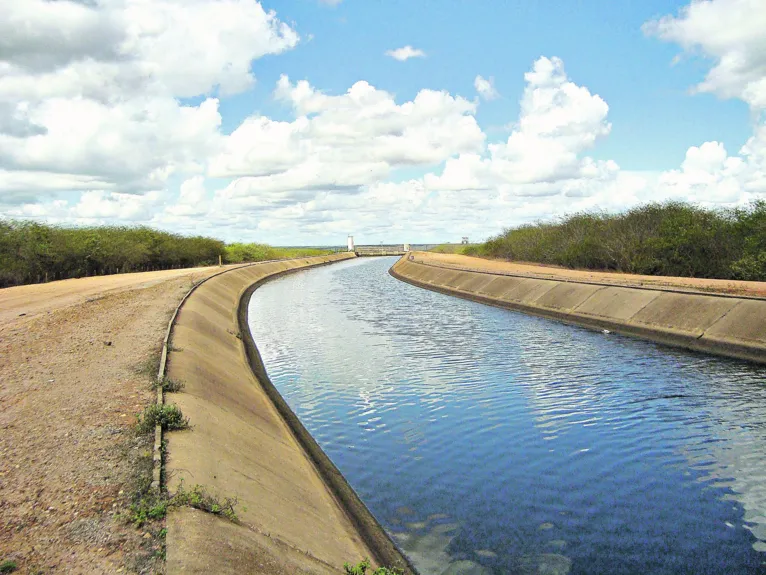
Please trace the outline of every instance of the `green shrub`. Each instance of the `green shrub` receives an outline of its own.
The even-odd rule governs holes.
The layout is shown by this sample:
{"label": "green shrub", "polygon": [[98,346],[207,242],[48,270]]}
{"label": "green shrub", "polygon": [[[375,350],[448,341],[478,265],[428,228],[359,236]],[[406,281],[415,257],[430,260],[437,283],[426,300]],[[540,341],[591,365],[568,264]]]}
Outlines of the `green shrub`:
{"label": "green shrub", "polygon": [[189,420],[182,413],[179,407],[173,404],[164,404],[162,405],[152,404],[144,410],[144,412],[138,416],[137,429],[139,433],[148,433],[154,430],[156,425],[161,425],[162,429],[168,431],[185,429],[189,427]]}
{"label": "green shrub", "polygon": [[469,253],[475,255],[579,268],[606,270],[640,274],[766,281],[766,201],[757,201],[745,208],[718,210],[707,209],[681,202],[655,203],[637,207],[622,213],[585,212],[569,215],[555,222],[540,222],[506,230]]}
{"label": "green shrub", "polygon": [[5,560],[0,563],[0,574],[12,573],[17,570],[17,562],[10,560]]}
{"label": "green shrub", "polygon": [[143,227],[108,226],[74,227],[55,226],[26,221],[0,220],[0,287],[86,276],[200,266],[217,264],[220,255],[225,263],[248,262],[328,254],[330,250],[295,248],[276,248],[263,244],[227,244],[217,239],[199,236],[188,237]]}
{"label": "green shrub", "polygon": [[185,384],[183,382],[171,379],[167,377],[163,377],[161,381],[156,383],[156,387],[161,387],[165,392],[170,393],[176,393],[181,391],[185,388]]}
{"label": "green shrub", "polygon": [[[366,558],[355,566],[351,566],[348,562],[344,564],[344,568],[346,575],[366,575],[367,571],[371,565],[369,559]],[[387,567],[380,567],[370,574],[373,575],[403,575],[404,571],[400,569]]]}

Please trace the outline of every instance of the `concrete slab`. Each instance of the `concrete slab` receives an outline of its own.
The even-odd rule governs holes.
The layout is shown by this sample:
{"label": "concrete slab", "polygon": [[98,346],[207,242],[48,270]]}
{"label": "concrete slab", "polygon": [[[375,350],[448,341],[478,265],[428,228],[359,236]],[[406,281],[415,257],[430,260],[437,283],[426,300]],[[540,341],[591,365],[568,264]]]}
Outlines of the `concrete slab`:
{"label": "concrete slab", "polygon": [[628,320],[661,294],[661,292],[650,290],[644,290],[616,287],[606,287],[599,291],[575,308],[575,312],[598,317],[624,321]]}
{"label": "concrete slab", "polygon": [[738,299],[664,292],[631,318],[630,323],[660,328],[686,332],[696,337],[702,335],[710,326],[738,303]]}
{"label": "concrete slab", "polygon": [[573,310],[583,303],[600,290],[604,289],[603,286],[584,284],[570,283],[560,283],[553,288],[547,291],[535,300],[536,305],[543,307],[560,310]]}

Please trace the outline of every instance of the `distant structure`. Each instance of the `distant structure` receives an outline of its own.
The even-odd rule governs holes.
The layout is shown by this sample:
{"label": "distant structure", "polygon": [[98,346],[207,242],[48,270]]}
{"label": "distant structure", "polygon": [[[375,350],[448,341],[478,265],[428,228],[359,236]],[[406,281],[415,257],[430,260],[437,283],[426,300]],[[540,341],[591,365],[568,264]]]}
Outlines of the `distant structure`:
{"label": "distant structure", "polygon": [[469,244],[469,237],[465,236],[463,236],[461,240],[461,244]]}
{"label": "distant structure", "polygon": [[409,252],[410,250],[410,245],[409,243],[405,243],[404,245],[403,243],[404,250],[405,252]]}
{"label": "distant structure", "polygon": [[348,252],[355,252],[354,239],[352,235],[348,235],[347,245],[348,247]]}

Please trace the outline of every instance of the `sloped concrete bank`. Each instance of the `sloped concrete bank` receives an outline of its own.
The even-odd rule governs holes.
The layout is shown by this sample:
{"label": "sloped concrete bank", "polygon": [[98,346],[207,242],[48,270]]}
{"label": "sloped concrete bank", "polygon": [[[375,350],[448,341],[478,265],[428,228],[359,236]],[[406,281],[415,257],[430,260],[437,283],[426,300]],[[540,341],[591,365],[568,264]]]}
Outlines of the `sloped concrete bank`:
{"label": "sloped concrete bank", "polygon": [[375,562],[410,567],[403,556],[283,400],[269,380],[247,326],[247,309],[251,294],[260,284],[290,272],[353,258],[353,253],[335,255],[268,263],[237,269],[210,279],[192,294],[181,309],[174,327],[167,376],[186,384],[182,393],[167,396],[166,401],[177,403],[191,422],[192,430],[168,433],[168,458],[165,466],[169,489],[174,492],[182,480],[187,488],[198,483],[214,494],[239,497],[239,525],[207,513],[184,507],[169,514],[167,524],[167,573],[337,574],[345,563],[369,557]]}
{"label": "sloped concrete bank", "polygon": [[646,288],[637,288],[522,277],[447,268],[409,260],[406,255],[391,268],[390,273],[396,278],[414,285],[447,294],[595,329],[603,329],[679,347],[766,364],[766,300],[757,298],[742,298],[720,295],[678,292]]}

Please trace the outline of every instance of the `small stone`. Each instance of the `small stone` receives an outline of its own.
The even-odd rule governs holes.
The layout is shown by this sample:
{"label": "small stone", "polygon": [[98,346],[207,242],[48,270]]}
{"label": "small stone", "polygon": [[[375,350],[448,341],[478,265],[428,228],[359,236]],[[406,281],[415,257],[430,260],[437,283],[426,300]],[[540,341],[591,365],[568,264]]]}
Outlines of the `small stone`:
{"label": "small stone", "polygon": [[104,345],[109,346],[113,345],[111,341],[106,341],[105,340]]}
{"label": "small stone", "polygon": [[546,523],[542,523],[538,528],[540,530],[549,530],[554,528],[554,526],[553,524],[549,522],[544,522]]}

